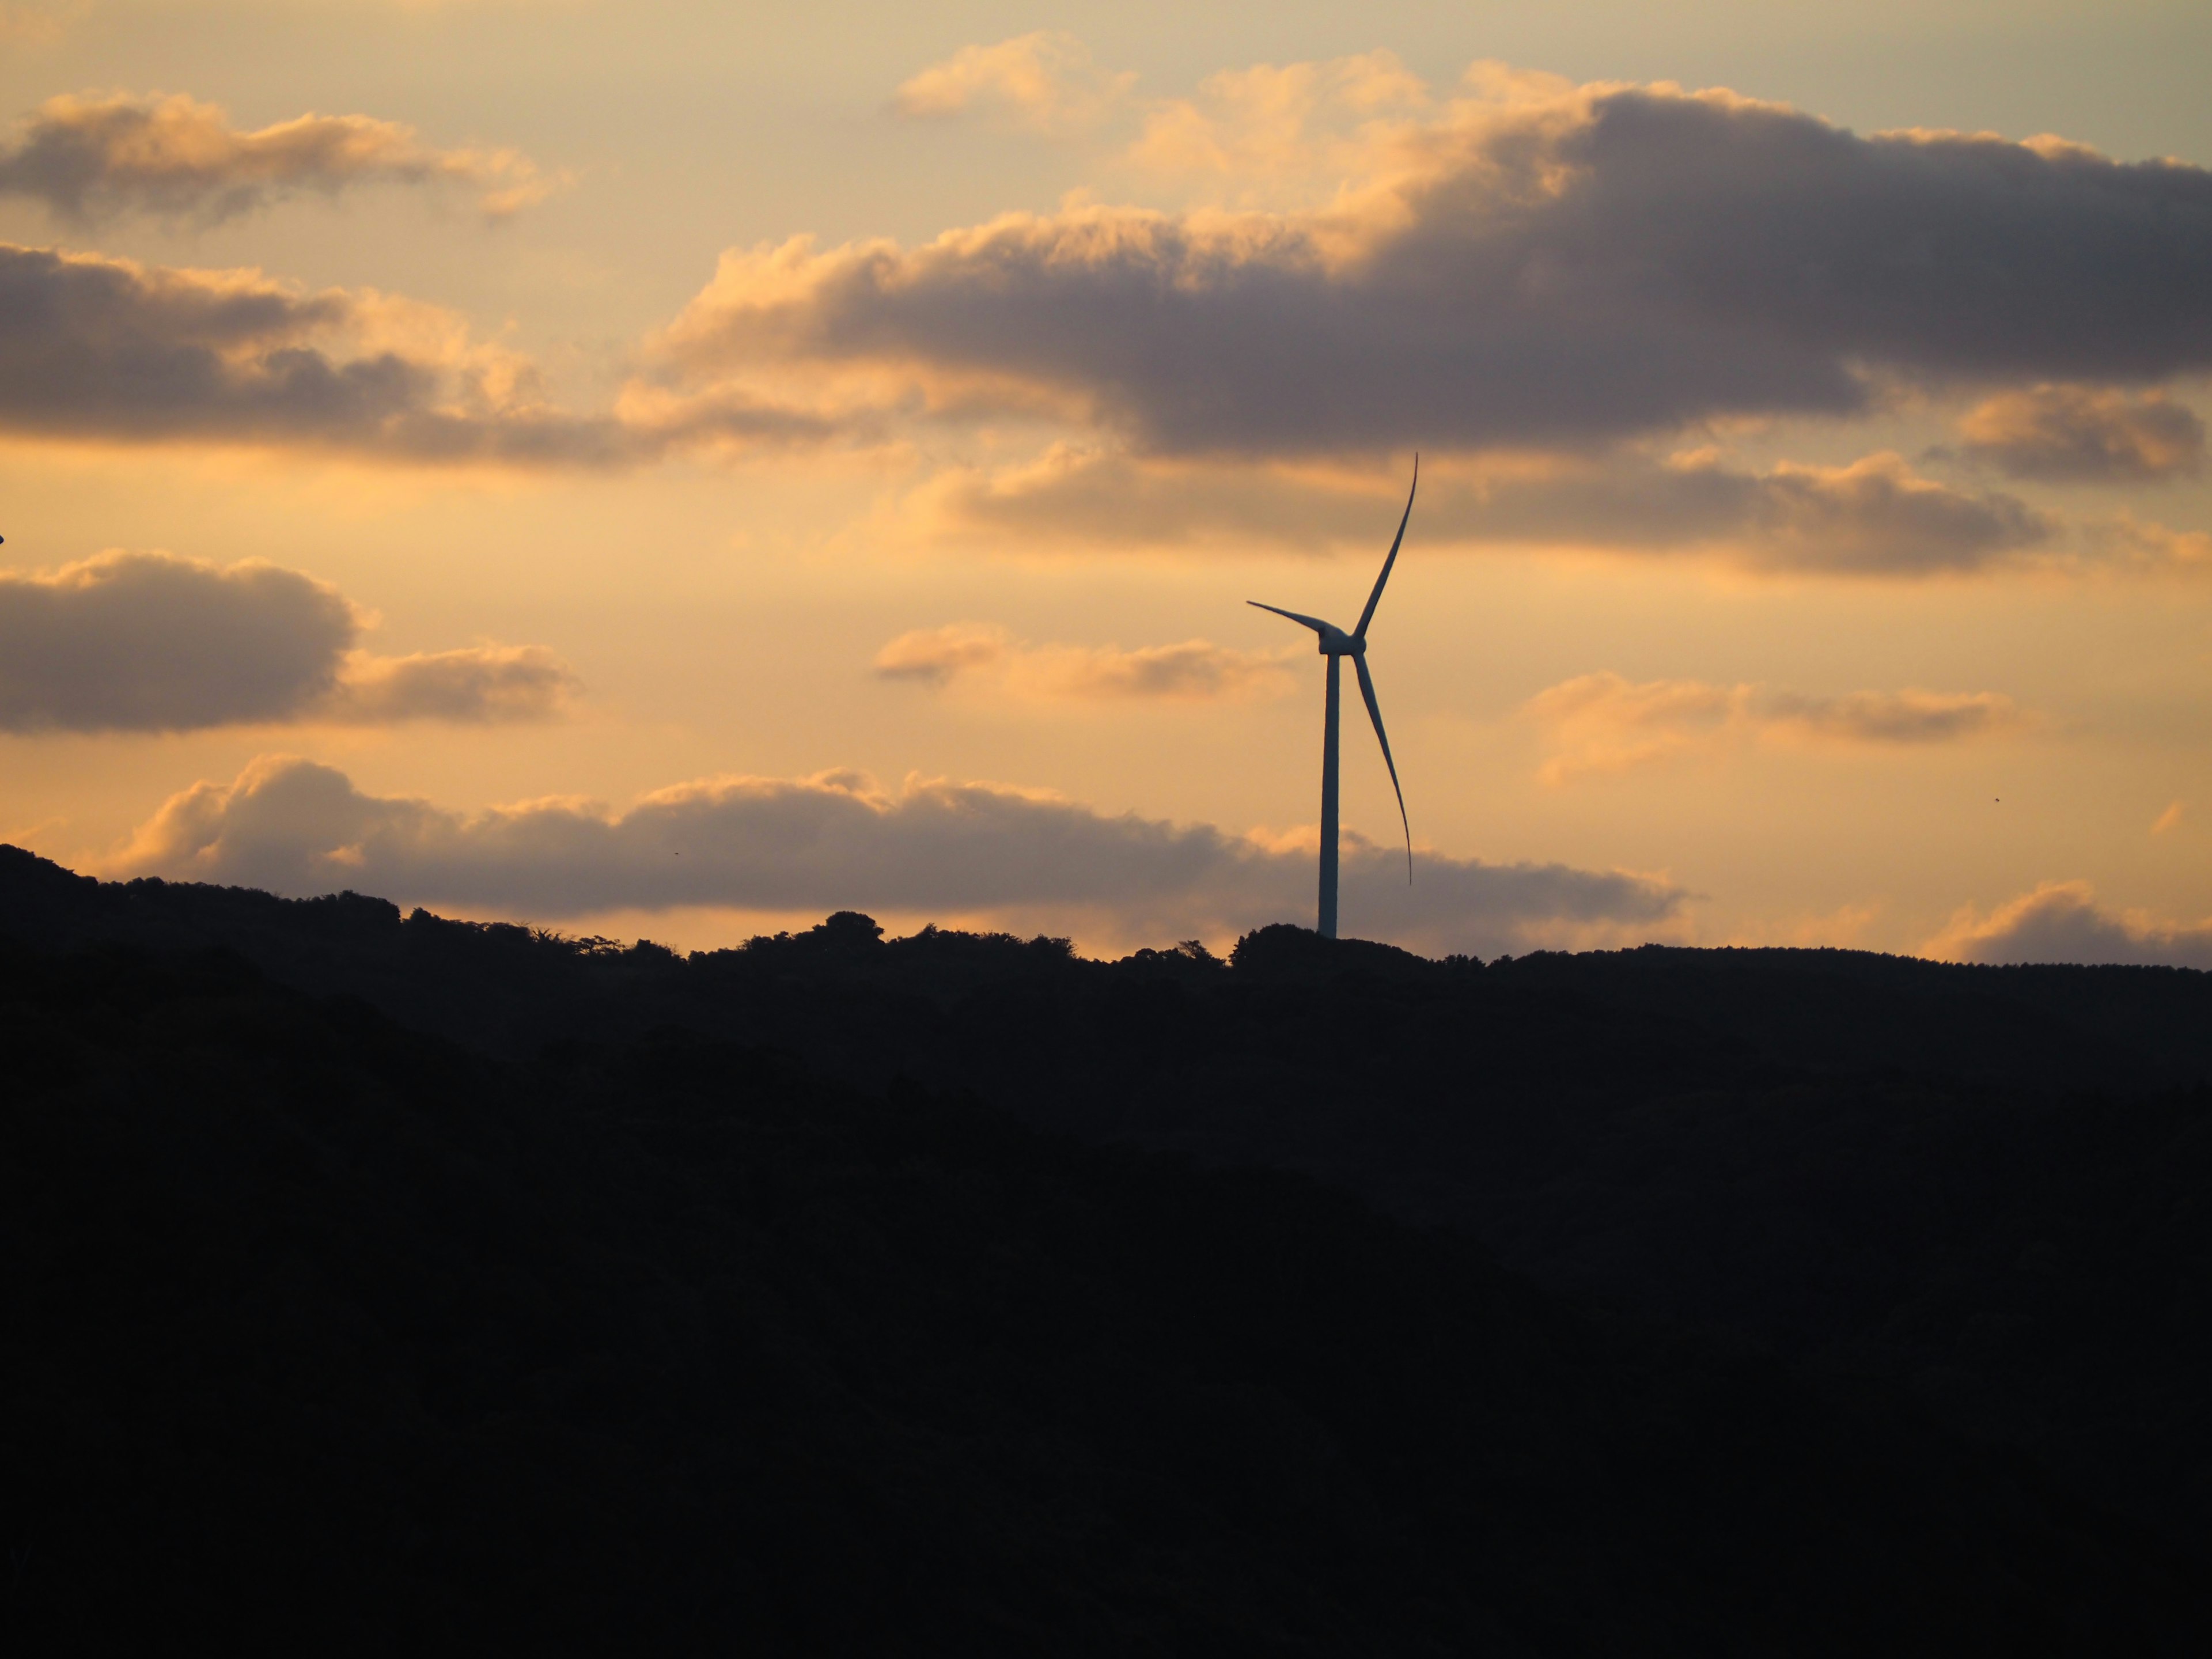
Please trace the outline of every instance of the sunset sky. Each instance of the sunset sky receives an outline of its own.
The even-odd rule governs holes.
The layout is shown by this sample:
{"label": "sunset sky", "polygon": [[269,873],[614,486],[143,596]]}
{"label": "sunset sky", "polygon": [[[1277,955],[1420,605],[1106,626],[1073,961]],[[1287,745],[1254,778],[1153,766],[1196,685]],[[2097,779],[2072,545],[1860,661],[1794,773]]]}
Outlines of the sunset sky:
{"label": "sunset sky", "polygon": [[1344,932],[1438,953],[1670,942],[1847,945],[1961,959],[2212,962],[2212,9],[2198,3],[1583,4],[720,6],[645,0],[8,0],[0,9],[0,836],[89,872],[382,893],[406,905],[705,948],[854,907],[903,932],[927,921],[1067,934],[1094,953],[1312,919],[1322,667],[1310,635],[1244,600],[1356,621],[1421,457],[1420,496],[1370,644],[1416,848],[1408,888],[1389,780],[1354,698],[1346,715]]}

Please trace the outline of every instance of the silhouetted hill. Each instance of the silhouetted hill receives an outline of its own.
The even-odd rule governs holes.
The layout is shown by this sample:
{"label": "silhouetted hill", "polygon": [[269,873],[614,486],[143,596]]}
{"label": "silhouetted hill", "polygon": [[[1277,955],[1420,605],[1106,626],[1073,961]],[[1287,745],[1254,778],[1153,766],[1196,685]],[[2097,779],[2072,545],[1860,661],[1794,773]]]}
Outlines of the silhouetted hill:
{"label": "silhouetted hill", "polygon": [[12,1298],[6,1513],[17,1619],[237,1618],[297,1633],[331,1604],[359,1607],[358,1644],[534,1630],[560,1645],[713,1646],[740,1636],[799,1650],[1485,1652],[2198,1651],[2207,1504],[2212,997],[2204,975],[2150,969],[1971,969],[1843,952],[1656,951],[1475,963],[1263,929],[1224,963],[1190,948],[1091,963],[1055,943],[933,932],[890,942],[865,917],[693,957],[445,921],[353,896],[296,903],[228,889],[91,883],[10,849],[0,860],[0,1024],[9,1047],[3,1206]]}

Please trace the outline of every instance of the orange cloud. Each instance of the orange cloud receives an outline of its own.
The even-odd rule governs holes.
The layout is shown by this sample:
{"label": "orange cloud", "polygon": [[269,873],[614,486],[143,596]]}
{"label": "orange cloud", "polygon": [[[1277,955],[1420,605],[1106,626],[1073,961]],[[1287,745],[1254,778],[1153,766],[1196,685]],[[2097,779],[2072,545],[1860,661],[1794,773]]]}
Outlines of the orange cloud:
{"label": "orange cloud", "polygon": [[1279,694],[1291,687],[1283,664],[1290,652],[1245,652],[1196,639],[1175,644],[1124,650],[1114,646],[1024,645],[995,625],[965,623],[907,633],[886,643],[874,660],[879,676],[942,686],[961,678],[984,679],[1002,694],[1031,697],[1084,700],[1238,700]]}
{"label": "orange cloud", "polygon": [[384,725],[417,720],[471,724],[505,724],[552,720],[566,713],[580,683],[571,668],[544,647],[486,645],[389,658],[356,651],[346,658],[332,694],[312,712],[315,717],[348,724]]}
{"label": "orange cloud", "polygon": [[950,58],[916,74],[899,87],[891,106],[900,115],[917,118],[942,118],[981,112],[1038,131],[1066,131],[1089,127],[1104,118],[1127,94],[1136,78],[1132,73],[1109,73],[1097,67],[1082,40],[1063,32],[1041,30],[988,46],[969,45]]}
{"label": "orange cloud", "polygon": [[[1907,576],[1987,568],[2020,560],[2056,538],[2058,524],[2011,495],[1960,489],[1917,475],[1896,455],[1881,453],[1838,468],[1784,463],[1760,472],[1732,469],[1710,451],[1659,462],[1630,453],[1604,458],[1532,457],[1434,467],[1425,473],[1417,532],[1424,542],[1711,554],[1757,569]],[[908,507],[921,533],[945,539],[996,539],[1028,547],[1101,544],[1134,547],[1288,544],[1316,550],[1369,543],[1391,519],[1395,479],[1311,466],[1265,468],[1159,459],[1060,446],[1034,463],[994,473],[950,471],[921,487]]]}
{"label": "orange cloud", "polygon": [[181,95],[147,97],[113,94],[56,96],[39,107],[0,153],[0,193],[31,197],[67,217],[85,221],[133,210],[213,222],[264,207],[282,197],[308,191],[330,196],[373,183],[459,185],[477,188],[485,216],[500,219],[544,199],[562,184],[516,150],[441,149],[424,145],[409,126],[363,116],[305,116],[252,131],[234,128],[222,108]]}
{"label": "orange cloud", "polygon": [[1962,420],[1960,428],[1969,454],[1993,463],[2012,476],[2054,481],[2107,483],[2155,481],[2197,472],[2202,469],[2205,444],[2204,424],[2191,410],[2156,392],[2134,397],[2121,390],[2062,385],[2045,385],[1997,395],[1980,404]]}
{"label": "orange cloud", "polygon": [[1968,906],[1957,912],[1943,931],[1922,946],[1917,954],[1939,960],[2005,963],[2060,963],[2184,966],[2212,970],[2212,920],[2192,923],[2157,917],[2139,909],[2115,912],[2098,904],[2088,882],[2048,882],[1984,915]]}
{"label": "orange cloud", "polygon": [[799,410],[755,406],[729,395],[661,404],[647,398],[605,415],[570,415],[546,401],[535,366],[521,356],[474,339],[461,319],[435,307],[368,290],[305,290],[251,270],[201,270],[0,244],[0,433],[122,443],[230,444],[327,452],[383,461],[445,465],[486,463],[518,467],[612,467],[656,459],[670,451],[736,441],[755,445],[821,441],[847,429],[847,423]]}
{"label": "orange cloud", "polygon": [[2021,729],[2031,719],[2011,698],[1995,693],[1944,694],[1916,690],[1813,696],[1750,684],[1723,686],[1689,679],[1634,683],[1608,671],[1580,677],[1545,690],[1523,705],[1522,714],[1544,726],[1554,751],[1540,769],[1540,780],[1555,787],[1583,775],[1620,772],[1661,761],[1722,751],[1749,743],[1912,746],[1964,741]]}
{"label": "orange cloud", "polygon": [[1193,98],[1162,100],[1146,110],[1141,134],[1123,157],[1127,164],[1149,173],[1222,181],[1243,202],[1319,202],[1341,190],[1346,179],[1370,179],[1415,159],[1421,120],[1432,106],[1426,86],[1388,51],[1327,61],[1261,65],[1210,76]]}

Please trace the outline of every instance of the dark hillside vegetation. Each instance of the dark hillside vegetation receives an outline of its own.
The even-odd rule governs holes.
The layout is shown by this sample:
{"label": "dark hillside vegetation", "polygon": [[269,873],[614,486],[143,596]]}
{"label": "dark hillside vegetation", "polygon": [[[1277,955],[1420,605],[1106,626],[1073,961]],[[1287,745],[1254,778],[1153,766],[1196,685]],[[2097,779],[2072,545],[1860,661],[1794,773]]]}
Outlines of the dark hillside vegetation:
{"label": "dark hillside vegetation", "polygon": [[1248,937],[1231,966],[1189,949],[1089,963],[1055,944],[935,933],[887,943],[864,917],[692,958],[400,914],[381,902],[87,882],[20,854],[0,856],[0,1242],[9,1259],[0,1509],[7,1620],[50,1649],[197,1630],[362,1650],[443,1641],[651,1650],[1296,1653],[2197,1652],[2204,1650],[2209,1141],[2205,978],[2141,969],[1964,969],[1843,953],[1677,951],[1440,963],[1281,928]]}
{"label": "dark hillside vegetation", "polygon": [[814,1082],[773,1055],[684,1036],[497,1063],[410,1035],[362,1006],[282,991],[232,955],[40,954],[0,957],[0,1026],[13,1057],[0,1158],[12,1352],[5,1404],[9,1617],[42,1646],[205,1634],[374,1650],[440,1640],[653,1651],[749,1642],[816,1651],[1531,1652],[2184,1651],[2202,1616],[2182,1563],[2017,1458],[1973,1449],[1887,1410],[1837,1405],[1737,1345],[1629,1328],[1566,1309],[1444,1235],[1416,1233],[1285,1176],[1201,1172],[1042,1137],[975,1104],[908,1088],[875,1097]]}

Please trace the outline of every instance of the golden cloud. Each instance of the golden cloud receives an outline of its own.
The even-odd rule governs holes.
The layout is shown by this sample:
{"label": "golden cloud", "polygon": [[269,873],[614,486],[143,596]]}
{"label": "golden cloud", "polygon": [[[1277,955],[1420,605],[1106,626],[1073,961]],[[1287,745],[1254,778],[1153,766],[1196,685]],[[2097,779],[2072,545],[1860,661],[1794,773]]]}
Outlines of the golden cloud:
{"label": "golden cloud", "polygon": [[[1657,460],[1630,452],[1604,457],[1495,457],[1425,469],[1418,532],[1424,544],[1607,549],[1622,552],[1702,553],[1762,570],[1911,576],[1980,568],[2043,554],[2059,530],[2055,520],[2004,493],[1965,490],[1918,475],[1896,454],[1880,453],[1835,468],[1787,463],[1758,472],[1735,469],[1710,450]],[[1143,458],[1060,445],[1033,463],[992,472],[950,469],[918,489],[906,506],[915,532],[935,539],[1026,547],[1298,547],[1317,550],[1371,544],[1395,517],[1395,477],[1311,465],[1259,467]]]}
{"label": "golden cloud", "polygon": [[2063,482],[2128,483],[2156,481],[2197,472],[2202,469],[2205,444],[2204,424],[2191,410],[2158,392],[2134,395],[2116,388],[2044,385],[1999,394],[1981,403],[1963,419],[1960,430],[1968,453],[2016,477]]}
{"label": "golden cloud", "polygon": [[2047,882],[1984,915],[1968,906],[1956,912],[1944,930],[1920,947],[1917,954],[1937,960],[2002,963],[2059,963],[2188,967],[2212,970],[2212,920],[2191,923],[2160,917],[2142,910],[2113,911],[2098,903],[2088,882]]}
{"label": "golden cloud", "polygon": [[500,219],[544,199],[565,180],[545,176],[528,157],[514,149],[441,149],[424,144],[410,127],[365,116],[304,116],[251,131],[236,129],[221,108],[180,95],[164,97],[113,94],[59,96],[40,106],[0,151],[0,193],[30,197],[64,216],[82,221],[135,210],[213,222],[262,208],[285,196],[309,192],[329,196],[371,184],[458,185],[478,190],[486,217]]}
{"label": "golden cloud", "polygon": [[886,643],[874,659],[878,675],[943,687],[957,680],[982,680],[999,694],[1032,698],[1097,701],[1194,701],[1241,700],[1279,695],[1292,684],[1283,665],[1291,652],[1246,652],[1200,640],[1126,650],[1115,646],[1030,645],[1016,641],[1007,629],[992,624],[958,623],[904,634]]}
{"label": "golden cloud", "polygon": [[969,45],[947,59],[923,70],[902,84],[893,99],[893,111],[905,117],[928,119],[981,113],[1036,131],[1050,132],[1081,130],[1098,123],[1126,97],[1136,77],[1131,73],[1108,73],[1096,65],[1085,44],[1066,32],[1037,31],[988,46]]}
{"label": "golden cloud", "polygon": [[1587,775],[1617,773],[1662,761],[1719,753],[1749,744],[1922,746],[1974,739],[2020,730],[2033,720],[2010,697],[1995,692],[1940,693],[1912,689],[1895,692],[1859,691],[1820,697],[1752,684],[1721,685],[1691,679],[1632,683],[1615,672],[1583,675],[1549,688],[1525,702],[1522,714],[1544,726],[1553,751],[1539,770],[1541,781],[1555,787]]}

